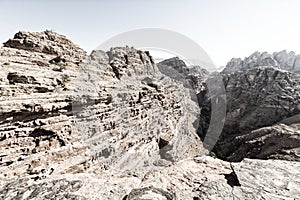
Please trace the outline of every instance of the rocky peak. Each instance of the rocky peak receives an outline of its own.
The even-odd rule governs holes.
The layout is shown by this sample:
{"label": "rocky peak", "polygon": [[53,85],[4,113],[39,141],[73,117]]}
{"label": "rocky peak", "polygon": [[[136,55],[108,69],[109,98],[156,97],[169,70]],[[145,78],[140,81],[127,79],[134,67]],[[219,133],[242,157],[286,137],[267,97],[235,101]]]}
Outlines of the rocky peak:
{"label": "rocky peak", "polygon": [[300,112],[299,108],[300,102],[300,77],[296,70],[298,57],[292,52],[281,51],[272,55],[266,52],[256,52],[243,60],[239,59],[232,59],[222,73],[224,85],[226,90],[227,110],[226,118],[221,137],[214,149],[218,157],[230,161],[241,161],[244,157],[265,159],[276,158],[299,161],[299,155],[300,149],[298,144],[300,136],[297,130],[300,122],[299,117]]}
{"label": "rocky peak", "polygon": [[170,66],[172,67],[180,73],[186,74],[186,75],[188,74],[188,70],[187,66],[183,60],[182,60],[178,57],[175,57],[171,58],[164,60],[160,62],[159,61],[159,65],[164,66]]}
{"label": "rocky peak", "polygon": [[116,77],[119,79],[125,74],[127,77],[144,75],[150,76],[148,75],[153,75],[158,72],[158,71],[152,57],[148,51],[144,51],[138,50],[132,47],[115,47],[110,49],[110,51],[106,52],[108,56],[109,60],[109,65],[111,66]]}
{"label": "rocky peak", "polygon": [[7,42],[3,43],[4,47],[14,48],[19,49],[42,53],[59,56],[63,56],[72,57],[72,59],[83,60],[86,56],[86,52],[72,42],[63,35],[61,35],[50,30],[47,30],[42,32],[29,32],[21,31],[15,34],[13,38],[8,40]]}
{"label": "rocky peak", "polygon": [[255,52],[248,57],[244,58],[244,61],[240,58],[234,58],[229,62],[227,64],[225,68],[222,72],[222,73],[226,74],[236,72],[234,71],[246,70],[251,69],[257,67],[272,67],[298,73],[300,72],[300,55],[297,55],[292,51],[288,53],[286,50],[284,50],[279,52],[275,52],[271,54],[267,52]]}
{"label": "rocky peak", "polygon": [[190,86],[190,87],[194,89],[197,95],[203,88],[203,84],[209,73],[207,70],[199,66],[187,66],[185,62],[179,58],[178,57],[174,57],[162,61],[158,63],[158,69],[164,74],[176,80],[180,80],[182,81],[186,80]]}

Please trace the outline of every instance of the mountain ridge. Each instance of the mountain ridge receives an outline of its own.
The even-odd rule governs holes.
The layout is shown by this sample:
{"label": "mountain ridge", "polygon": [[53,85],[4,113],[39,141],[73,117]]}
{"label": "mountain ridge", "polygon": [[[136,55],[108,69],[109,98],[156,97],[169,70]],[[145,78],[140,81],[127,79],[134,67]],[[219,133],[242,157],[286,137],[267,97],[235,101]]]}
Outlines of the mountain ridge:
{"label": "mountain ridge", "polygon": [[[205,84],[206,77],[211,75],[196,66],[189,68],[177,58],[156,64],[149,53],[127,47],[114,47],[108,52],[97,50],[89,55],[70,41],[55,32],[48,33],[53,37],[46,37],[46,32],[37,33],[21,32],[0,49],[0,199],[124,199],[128,200],[149,198],[154,199],[251,199],[259,197],[269,199],[296,199],[300,192],[299,162],[286,161],[288,157],[271,157],[267,160],[249,159],[249,155],[261,155],[253,148],[260,148],[261,143],[251,143],[253,138],[247,134],[240,135],[245,145],[227,137],[222,141],[228,150],[239,153],[243,160],[234,163],[215,158],[204,148],[198,132],[205,130],[201,124],[209,123],[210,97]],[[262,132],[254,126],[254,137],[258,137],[258,141],[270,141],[258,136],[270,135],[268,131],[276,130],[279,134],[274,136],[268,144],[278,141],[277,136],[293,142],[294,148],[297,143],[297,123],[283,125],[279,124]],[[224,74],[227,88],[239,88],[246,93],[251,86],[242,78],[248,71],[228,76],[229,82]],[[247,99],[243,95],[235,102],[235,89],[226,90],[233,114],[237,105]],[[226,152],[222,149],[215,154],[225,160],[231,159],[221,154],[235,155],[231,152]],[[258,68],[253,68],[253,73],[264,82],[263,73],[255,73]],[[290,75],[292,81],[283,86],[283,90],[297,79]],[[292,92],[292,102],[298,99],[296,92]],[[287,74],[278,72],[277,79]],[[166,74],[170,69],[173,74]],[[275,151],[270,149],[271,155]]]}

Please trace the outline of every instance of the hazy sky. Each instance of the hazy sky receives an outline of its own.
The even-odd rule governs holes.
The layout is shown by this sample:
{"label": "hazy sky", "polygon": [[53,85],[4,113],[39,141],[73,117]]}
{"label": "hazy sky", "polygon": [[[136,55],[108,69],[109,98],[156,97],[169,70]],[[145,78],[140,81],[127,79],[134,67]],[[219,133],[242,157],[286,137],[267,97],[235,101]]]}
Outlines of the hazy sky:
{"label": "hazy sky", "polygon": [[109,1],[75,0],[0,0],[0,41],[3,42],[12,37],[14,33],[20,30],[35,31],[42,31],[48,28],[63,34],[89,52],[111,37],[120,33],[140,28],[162,28],[172,30],[183,34],[198,43],[209,55],[216,65],[224,65],[233,57],[245,57],[257,50],[273,52],[286,49],[300,54],[300,0],[294,0],[171,0],[113,0]]}

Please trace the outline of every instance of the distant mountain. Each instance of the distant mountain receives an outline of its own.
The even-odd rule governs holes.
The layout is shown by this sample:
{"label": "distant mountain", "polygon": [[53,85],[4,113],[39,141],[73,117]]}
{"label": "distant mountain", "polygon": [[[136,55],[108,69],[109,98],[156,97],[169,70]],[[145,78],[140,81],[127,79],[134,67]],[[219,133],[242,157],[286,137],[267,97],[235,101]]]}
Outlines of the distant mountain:
{"label": "distant mountain", "polygon": [[[300,77],[299,73],[300,65],[300,55],[290,52],[282,51],[274,54],[256,52],[243,60],[239,58],[232,59],[221,72],[226,92],[227,110],[227,114],[222,134],[214,150],[218,157],[231,161],[239,161],[246,157],[251,158],[269,159],[272,158],[300,161],[300,134],[299,130],[300,122],[299,118],[300,110]],[[204,107],[209,107],[209,101]],[[205,99],[209,99],[208,95]]]}
{"label": "distant mountain", "polygon": [[229,62],[227,64],[225,68],[222,72],[225,73],[230,73],[241,70],[254,68],[259,66],[262,67],[273,67],[297,73],[300,73],[300,55],[296,55],[294,51],[289,52],[289,53],[285,50],[279,52],[275,52],[271,54],[267,52],[256,52],[242,60],[241,58],[234,58]]}

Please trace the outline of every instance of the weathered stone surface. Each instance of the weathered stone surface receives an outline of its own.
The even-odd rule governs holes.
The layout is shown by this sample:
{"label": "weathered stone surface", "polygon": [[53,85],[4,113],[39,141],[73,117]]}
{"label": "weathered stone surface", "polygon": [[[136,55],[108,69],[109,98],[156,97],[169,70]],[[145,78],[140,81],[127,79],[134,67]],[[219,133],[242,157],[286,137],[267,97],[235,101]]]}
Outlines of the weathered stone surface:
{"label": "weathered stone surface", "polygon": [[203,68],[199,66],[188,66],[184,63],[185,62],[177,57],[175,57],[162,61],[157,65],[159,70],[164,74],[176,80],[184,81],[188,88],[189,87],[193,89],[194,89],[196,94],[200,93],[204,88],[204,83],[206,79],[209,74],[209,72]]}
{"label": "weathered stone surface", "polygon": [[[197,116],[200,112],[196,99],[204,101],[198,105],[208,107],[201,110],[202,114],[209,114],[209,102],[205,97],[205,80],[207,73],[197,67],[188,67],[176,58],[161,63],[173,69],[172,74],[166,74],[168,70],[160,72],[162,64],[157,67],[149,53],[127,47],[116,47],[107,52],[96,50],[89,56],[65,37],[50,31],[39,33],[20,32],[0,49],[0,199],[186,199],[255,199],[259,198],[272,199],[296,199],[299,195],[299,163],[290,161],[262,160],[252,160],[246,159],[239,163],[230,163],[207,156],[197,135],[199,120]],[[270,69],[263,69],[258,75],[253,68],[254,80],[258,84],[268,83],[263,97],[249,105],[247,100],[251,95],[243,91],[261,88],[254,83],[249,84],[238,74],[228,77],[228,92],[235,94],[235,88],[241,88],[242,92],[237,96],[241,101],[230,98],[230,112],[235,112],[235,106],[243,100],[251,115],[257,112],[250,109],[260,104],[267,104],[268,108],[259,107],[266,115],[274,120],[275,125],[266,121],[257,125],[248,119],[240,129],[240,139],[234,138],[230,141],[232,145],[242,140],[247,148],[240,146],[228,154],[232,155],[236,151],[243,157],[296,160],[299,152],[296,146],[299,138],[298,107],[298,77],[291,73]],[[263,139],[262,147],[268,151],[252,151],[251,140],[255,142]],[[268,138],[275,132],[279,138],[286,140],[276,140],[276,136]],[[277,92],[282,99],[274,100],[270,97],[276,97]],[[235,115],[231,115],[230,123],[234,123]],[[273,149],[268,145],[276,142]],[[282,106],[274,105],[278,100]],[[273,111],[277,110],[278,114],[274,117]],[[247,124],[255,128],[248,128]],[[228,147],[229,142],[223,144]]]}
{"label": "weathered stone surface", "polygon": [[[261,67],[261,58],[255,54],[247,58],[247,63],[251,63],[248,69],[243,67],[238,69],[234,68],[240,64],[229,63],[227,67],[223,71],[223,81],[226,89],[227,113],[225,123],[221,137],[214,149],[214,151],[218,157],[231,161],[241,161],[244,157],[262,159],[275,158],[299,161],[299,126],[295,125],[291,126],[291,124],[296,124],[300,122],[298,117],[300,110],[300,76],[296,73],[280,69],[271,65]],[[289,60],[282,58],[280,62],[282,66]],[[209,101],[203,105],[209,112]],[[209,99],[206,92],[204,99]],[[278,56],[282,54],[275,54]],[[279,124],[283,123],[287,125]]]}
{"label": "weathered stone surface", "polygon": [[266,126],[272,125],[288,117],[299,114],[300,110],[298,107],[300,104],[300,76],[292,73],[272,68],[253,68],[255,69],[246,70],[242,72],[237,72],[223,78],[226,89],[227,109],[228,107],[224,131],[227,135],[243,132]]}
{"label": "weathered stone surface", "polygon": [[21,31],[15,34],[13,39],[9,39],[7,42],[3,43],[4,47],[8,47],[13,48],[26,50],[36,52],[48,54],[52,55],[72,57],[72,61],[80,62],[80,60],[84,59],[86,53],[82,49],[75,45],[68,39],[64,36],[56,33],[50,30],[48,30],[39,33],[35,32],[29,32]]}
{"label": "weathered stone surface", "polygon": [[[68,43],[69,54],[64,54],[68,59],[35,48],[31,49],[6,44],[1,50],[0,57],[1,68],[0,127],[1,180],[6,181],[21,177],[36,180],[71,171],[75,173],[83,171],[95,161],[102,169],[116,167],[120,170],[129,171],[141,176],[156,165],[163,165],[198,154],[202,148],[193,124],[199,109],[197,103],[187,98],[183,102],[182,97],[190,95],[190,91],[183,86],[162,75],[157,68],[148,52],[144,52],[131,48],[112,48],[109,52],[95,51],[79,65],[75,61],[81,49],[72,50],[75,45]],[[58,47],[69,40],[55,33],[50,33],[56,38],[48,38],[43,33],[23,33],[14,39],[19,40],[21,36],[37,42],[37,44]]]}
{"label": "weathered stone surface", "polygon": [[[81,105],[79,106],[76,121],[78,132],[85,132],[84,139],[97,145],[90,144],[91,150],[97,152],[96,157],[106,163],[121,168],[133,170],[142,167],[151,167],[162,159],[169,161],[175,161],[198,153],[202,150],[201,143],[197,137],[195,130],[194,123],[199,110],[197,103],[190,99],[186,101],[182,101],[182,96],[190,97],[190,90],[183,87],[180,83],[176,84],[169,78],[160,74],[155,64],[152,63],[152,58],[146,53],[128,47],[124,48],[113,48],[107,53],[108,57],[104,56],[104,52],[93,52],[83,71],[85,75],[79,76],[75,83],[76,91],[74,95],[73,103]],[[80,109],[91,100],[93,104],[87,109]],[[107,103],[107,97],[102,100],[98,96],[109,96],[111,102]],[[105,70],[105,71],[99,80],[98,74]],[[106,58],[106,63],[98,64],[97,60],[103,62]],[[91,116],[82,119],[81,116]],[[100,115],[94,114],[100,111]],[[137,171],[141,172],[141,168]]]}
{"label": "weathered stone surface", "polygon": [[299,169],[300,165],[299,162],[293,162],[274,160],[251,160],[247,159],[240,163],[232,164],[205,156],[187,159],[171,164],[167,167],[154,169],[150,171],[143,177],[138,177],[112,170],[99,169],[97,165],[93,165],[83,173],[80,172],[73,174],[68,173],[54,176],[41,180],[19,179],[5,184],[0,187],[0,198],[5,199],[41,199],[48,198],[53,199],[57,198],[64,199],[124,199],[128,200],[139,199],[230,199],[236,198],[239,199],[297,199],[299,195],[300,178]]}
{"label": "weathered stone surface", "polygon": [[238,178],[241,185],[240,187],[234,187],[232,192],[235,197],[239,199],[291,199],[289,200],[299,199],[300,189],[299,191],[300,175],[299,170],[296,169],[299,168],[299,162],[294,162],[275,160],[254,160],[246,159],[240,163],[235,163],[231,165]]}
{"label": "weathered stone surface", "polygon": [[300,148],[299,141],[300,139],[299,124],[286,125],[284,124],[277,124],[269,127],[265,127],[251,131],[252,132],[244,133],[239,135],[229,136],[218,144],[216,148],[217,155],[222,158],[231,161],[240,161],[245,157],[249,158],[266,159],[279,159],[295,161],[299,161],[300,157]]}

